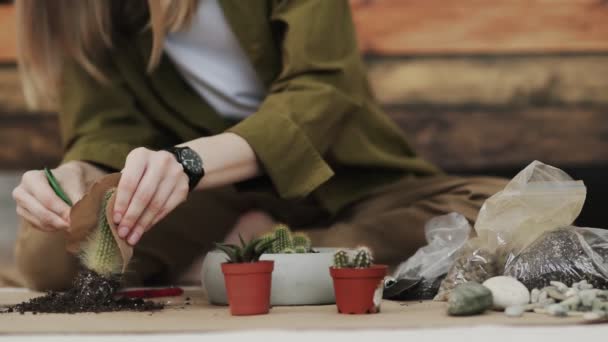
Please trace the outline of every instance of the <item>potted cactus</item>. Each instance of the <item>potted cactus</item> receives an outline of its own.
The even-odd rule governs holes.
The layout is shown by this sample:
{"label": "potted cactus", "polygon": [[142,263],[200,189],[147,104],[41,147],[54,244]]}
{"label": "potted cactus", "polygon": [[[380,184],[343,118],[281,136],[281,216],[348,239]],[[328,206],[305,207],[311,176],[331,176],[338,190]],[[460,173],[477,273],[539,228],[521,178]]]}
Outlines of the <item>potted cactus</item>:
{"label": "potted cactus", "polygon": [[274,241],[267,253],[272,254],[297,254],[312,253],[314,252],[311,247],[311,239],[304,233],[292,233],[289,227],[284,224],[279,224],[275,226],[274,231],[262,235],[261,239],[264,241],[268,241],[272,240]]}
{"label": "potted cactus", "polygon": [[270,308],[270,299],[272,279],[272,272],[274,268],[274,261],[260,261],[260,256],[272,246],[274,240],[253,239],[246,243],[240,235],[241,246],[229,244],[216,244],[217,248],[228,256],[228,260],[220,265],[223,273],[230,311],[232,315],[255,315],[268,313]]}
{"label": "potted cactus", "polygon": [[371,251],[366,247],[361,247],[350,253],[344,250],[337,251],[334,255],[334,264],[330,269],[330,273],[333,279],[334,288],[337,307],[339,312],[345,314],[356,314],[375,313],[379,312],[383,288],[383,280],[387,273],[387,265],[374,265]]}
{"label": "potted cactus", "polygon": [[[311,240],[304,232],[292,232],[286,224],[276,224],[271,231],[259,237],[264,241],[273,241],[270,248],[261,256],[260,260],[270,260],[275,262],[272,277],[271,306],[309,305],[326,305],[335,303],[335,296],[331,277],[326,270],[333,264],[333,255],[337,248],[313,248]],[[227,295],[221,268],[221,264],[225,259],[224,253],[219,250],[213,250],[208,253],[202,266],[201,272],[202,284],[206,291],[210,304],[221,305],[228,304]]]}

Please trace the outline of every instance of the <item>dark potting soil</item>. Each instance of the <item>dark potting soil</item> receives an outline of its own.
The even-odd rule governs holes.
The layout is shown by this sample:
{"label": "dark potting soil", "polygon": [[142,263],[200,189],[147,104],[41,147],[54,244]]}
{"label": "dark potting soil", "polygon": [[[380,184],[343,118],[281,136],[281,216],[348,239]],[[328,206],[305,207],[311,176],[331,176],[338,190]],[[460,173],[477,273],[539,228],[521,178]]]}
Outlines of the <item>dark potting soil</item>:
{"label": "dark potting soil", "polygon": [[599,264],[608,259],[605,248],[599,248],[591,250],[580,233],[571,228],[561,228],[554,231],[545,233],[513,259],[506,267],[504,275],[515,277],[523,283],[528,289],[541,288],[550,285],[550,281],[559,281],[569,286],[582,280],[586,280],[596,288],[604,289],[608,288],[608,276],[601,271],[607,266]]}
{"label": "dark potting soil", "polygon": [[165,305],[149,301],[145,301],[141,298],[131,299],[133,298],[116,297],[115,294],[120,285],[118,279],[114,278],[109,279],[101,276],[94,272],[89,270],[84,270],[79,273],[74,282],[72,288],[65,292],[57,292],[51,291],[44,295],[19,304],[6,307],[2,312],[18,312],[22,314],[26,312],[39,313],[67,313],[71,314],[76,313],[91,312],[96,313],[122,311],[155,311],[163,309]]}

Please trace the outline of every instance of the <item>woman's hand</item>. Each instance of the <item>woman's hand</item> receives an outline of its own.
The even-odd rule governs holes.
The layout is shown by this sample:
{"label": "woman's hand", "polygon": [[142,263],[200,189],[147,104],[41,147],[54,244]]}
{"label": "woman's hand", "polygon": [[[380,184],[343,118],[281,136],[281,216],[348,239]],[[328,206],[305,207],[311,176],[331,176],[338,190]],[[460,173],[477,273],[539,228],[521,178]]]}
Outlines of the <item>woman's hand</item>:
{"label": "woman's hand", "polygon": [[118,227],[118,235],[126,240],[129,244],[134,245],[139,241],[142,235],[180,204],[186,200],[189,191],[188,178],[182,168],[173,155],[165,151],[154,151],[143,148],[137,148],[128,154],[117,190],[113,218]]}
{"label": "woman's hand", "polygon": [[[27,221],[34,227],[44,231],[51,232],[68,229],[69,223],[70,207],[57,196],[49,184],[44,172],[39,170],[33,170],[24,173],[20,184],[13,190],[12,195],[17,204],[16,208],[17,214]],[[53,170],[53,174],[67,195],[74,203],[83,196],[86,190],[87,178],[100,176],[104,172],[85,162],[74,161],[64,164]]]}

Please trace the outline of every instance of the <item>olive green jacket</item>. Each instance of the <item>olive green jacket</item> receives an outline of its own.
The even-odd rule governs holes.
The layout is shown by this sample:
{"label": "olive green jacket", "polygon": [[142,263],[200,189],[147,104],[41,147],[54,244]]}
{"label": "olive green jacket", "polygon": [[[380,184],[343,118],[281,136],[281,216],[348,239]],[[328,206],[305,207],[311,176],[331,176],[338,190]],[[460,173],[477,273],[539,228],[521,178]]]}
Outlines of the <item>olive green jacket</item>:
{"label": "olive green jacket", "polygon": [[66,152],[64,160],[85,160],[121,170],[127,155],[132,149],[142,146],[158,149],[200,137],[229,131],[239,135],[250,144],[257,155],[265,175],[245,183],[242,188],[277,192],[278,196],[291,199],[311,196],[330,212],[335,212],[379,187],[395,181],[407,174],[426,175],[438,173],[435,167],[416,157],[399,128],[384,114],[371,94],[364,67],[358,51],[348,0],[220,0],[225,16],[269,93],[257,112],[239,122],[231,122],[219,115],[183,80],[167,56],[151,75],[145,70],[151,45],[151,33],[142,33],[116,41],[111,56],[100,68],[110,80],[110,84],[100,84],[75,65],[66,66],[60,102],[60,121]]}

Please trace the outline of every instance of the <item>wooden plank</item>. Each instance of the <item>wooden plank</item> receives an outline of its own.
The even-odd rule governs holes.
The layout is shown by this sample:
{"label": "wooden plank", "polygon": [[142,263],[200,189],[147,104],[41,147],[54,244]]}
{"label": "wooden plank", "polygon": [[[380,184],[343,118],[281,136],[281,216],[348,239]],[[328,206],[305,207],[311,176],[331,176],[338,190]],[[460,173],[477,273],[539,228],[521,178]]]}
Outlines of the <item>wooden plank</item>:
{"label": "wooden plank", "polygon": [[41,115],[21,113],[16,113],[11,115],[0,115],[0,157],[0,169],[39,169],[45,166],[53,166],[57,164],[61,158],[62,150],[60,144],[58,122],[56,115]]}
{"label": "wooden plank", "polygon": [[[463,110],[422,108],[390,109],[390,115],[405,132],[418,153],[449,171],[466,172],[476,172],[492,169],[519,169],[535,159],[562,167],[608,165],[608,119],[608,107],[592,109],[558,107],[517,109],[501,111],[482,109]],[[60,159],[62,153],[58,136],[59,132],[56,116],[52,115],[15,114],[0,116],[0,169],[23,169],[40,168],[46,165],[55,165]]]}
{"label": "wooden plank", "polygon": [[358,31],[359,41],[362,51],[370,54],[385,55],[455,54],[478,54],[573,52],[608,52],[608,3],[603,0],[426,0],[351,0],[354,18]]}
{"label": "wooden plank", "polygon": [[25,100],[21,87],[20,79],[16,65],[5,65],[0,67],[0,116],[4,112],[21,112],[26,111],[27,106]]}
{"label": "wooden plank", "polygon": [[494,106],[529,105],[608,105],[608,55],[596,56],[583,56],[547,56],[507,57],[503,56],[381,59],[372,60],[369,65],[369,77],[377,98],[385,105],[420,104],[460,106],[472,104]]}
{"label": "wooden plank", "polygon": [[[354,18],[357,27],[359,43],[362,51],[370,54],[387,55],[452,54],[478,54],[572,52],[608,52],[608,3],[603,0],[496,0],[492,1],[478,0],[351,0]],[[0,61],[15,61],[16,51],[14,7],[0,4]]]}
{"label": "wooden plank", "polygon": [[574,166],[608,165],[608,119],[608,108],[590,109],[554,107],[506,110],[502,111],[474,110],[406,109],[392,111],[391,115],[404,130],[417,151],[423,156],[448,170],[457,171],[475,171],[502,168],[521,168],[536,159],[561,167]]}
{"label": "wooden plank", "polygon": [[12,5],[0,4],[0,62],[15,62],[17,54],[17,49],[15,35],[15,29],[16,25],[14,12],[14,8]]}

